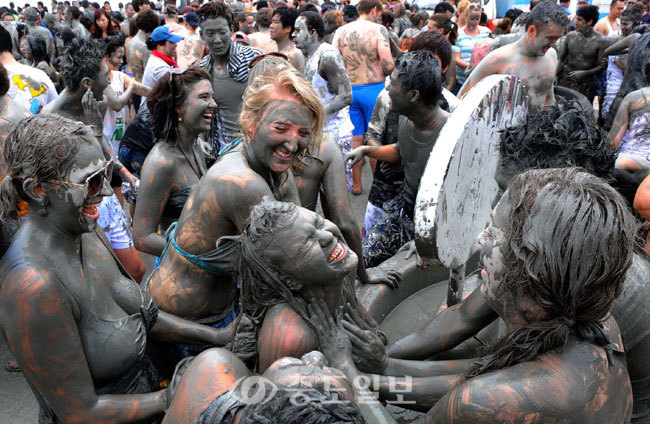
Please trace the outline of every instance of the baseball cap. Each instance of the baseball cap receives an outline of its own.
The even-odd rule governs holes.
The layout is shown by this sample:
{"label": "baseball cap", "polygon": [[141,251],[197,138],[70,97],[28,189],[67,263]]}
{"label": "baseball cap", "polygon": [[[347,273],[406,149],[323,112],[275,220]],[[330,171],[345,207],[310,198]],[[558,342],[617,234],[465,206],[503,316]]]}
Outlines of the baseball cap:
{"label": "baseball cap", "polygon": [[186,21],[190,26],[197,27],[199,26],[199,21],[198,16],[195,12],[190,12],[185,15],[185,19]]}
{"label": "baseball cap", "polygon": [[182,36],[171,34],[167,26],[160,26],[153,31],[151,35],[151,39],[156,42],[163,41],[169,41],[175,43],[180,41],[185,38]]}

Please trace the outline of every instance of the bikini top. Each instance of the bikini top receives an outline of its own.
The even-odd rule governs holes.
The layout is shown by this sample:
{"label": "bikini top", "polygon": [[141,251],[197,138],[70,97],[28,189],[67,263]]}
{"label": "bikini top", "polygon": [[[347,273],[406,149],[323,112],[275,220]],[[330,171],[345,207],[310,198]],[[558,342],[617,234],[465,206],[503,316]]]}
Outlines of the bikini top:
{"label": "bikini top", "polygon": [[[116,319],[107,318],[95,308],[96,303],[101,301],[102,291],[93,289],[93,285],[88,284],[89,292],[85,300],[86,307],[78,327],[80,337],[85,355],[95,386],[99,386],[122,375],[144,357],[147,340],[147,332],[152,328],[156,321],[158,309],[150,296],[139,288],[116,258],[112,250],[108,249],[114,257],[121,272],[135,286],[127,288],[139,293],[141,299],[139,312]],[[107,247],[107,242],[96,232],[103,245]],[[84,304],[80,302],[82,309]]]}
{"label": "bikini top", "polygon": [[163,216],[168,217],[175,219],[178,219],[180,216],[184,206],[194,186],[194,185],[187,187],[180,190],[171,193],[169,198],[164,208],[163,212]]}

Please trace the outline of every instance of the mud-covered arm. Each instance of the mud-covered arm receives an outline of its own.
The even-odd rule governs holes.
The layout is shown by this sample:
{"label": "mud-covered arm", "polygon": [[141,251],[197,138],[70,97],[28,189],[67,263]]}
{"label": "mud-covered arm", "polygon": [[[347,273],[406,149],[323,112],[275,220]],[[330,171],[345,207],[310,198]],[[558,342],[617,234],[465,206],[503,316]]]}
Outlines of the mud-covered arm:
{"label": "mud-covered arm", "polygon": [[450,391],[466,380],[462,375],[456,374],[454,375],[442,375],[422,377],[403,376],[399,377],[391,376],[380,376],[374,375],[368,376],[373,383],[373,389],[379,393],[380,399],[389,403],[394,403],[403,408],[423,412],[427,412],[442,398]]}
{"label": "mud-covered arm", "polygon": [[361,146],[354,149],[345,156],[345,162],[351,167],[358,162],[362,160],[364,156],[366,156],[386,162],[391,163],[398,163],[401,159],[401,157],[397,143],[383,146]]}
{"label": "mud-covered arm", "polygon": [[618,55],[626,53],[628,50],[641,35],[637,33],[633,33],[619,40],[605,49],[602,56]]}
{"label": "mud-covered arm", "polygon": [[141,173],[141,182],[133,222],[133,237],[135,247],[140,251],[156,256],[161,255],[166,243],[165,238],[158,231],[162,215],[171,193],[173,176],[175,172],[175,164],[173,159],[157,153],[155,149],[145,160]]}
{"label": "mud-covered arm", "polygon": [[609,149],[617,149],[623,137],[627,131],[629,124],[629,111],[631,103],[631,96],[635,93],[630,93],[622,101],[617,111],[611,128],[607,136],[607,144]]}
{"label": "mud-covered arm", "polygon": [[390,39],[388,31],[385,27],[381,26],[380,28],[381,36],[378,41],[377,49],[383,74],[386,76],[390,75],[394,68],[394,60],[391,52],[390,43]]}
{"label": "mud-covered arm", "polygon": [[463,301],[456,305],[441,312],[429,323],[420,330],[390,344],[386,348],[386,353],[389,357],[407,359],[424,359],[452,348],[474,335],[497,318],[496,312],[490,306],[478,287]]}
{"label": "mud-covered arm", "polygon": [[634,208],[645,220],[650,222],[650,174],[642,182],[639,186],[635,195],[634,202]]}
{"label": "mud-covered arm", "polygon": [[502,59],[494,54],[490,54],[481,61],[466,79],[466,80],[458,94],[458,98],[462,99],[470,90],[475,85],[484,78],[492,74],[501,73],[507,74],[507,71],[499,71],[497,65]]}
{"label": "mud-covered arm", "polygon": [[594,75],[606,69],[607,65],[607,60],[602,60],[603,56],[603,53],[607,46],[607,38],[600,41],[597,53],[597,56],[599,59],[596,64],[592,68],[584,70],[573,71],[569,73],[569,77],[576,79],[582,79],[586,77]]}
{"label": "mud-covered arm", "polygon": [[563,36],[563,37],[559,39],[555,46],[557,53],[557,59],[556,76],[561,76],[568,52],[568,43],[567,36]]}
{"label": "mud-covered arm", "polygon": [[390,111],[390,97],[385,88],[379,92],[379,95],[375,101],[375,105],[372,110],[372,115],[370,115],[370,121],[368,124],[368,130],[364,142],[369,146],[383,146],[382,139],[384,132],[386,129],[386,120]]}
{"label": "mud-covered arm", "polygon": [[337,112],[352,103],[352,89],[349,77],[342,58],[341,54],[324,54],[321,59],[319,65],[319,72],[328,82],[329,88],[336,96],[328,102],[324,104],[327,115]]}
{"label": "mud-covered arm", "polygon": [[291,202],[297,205],[297,206],[301,206],[299,194],[295,180],[292,172],[289,170],[286,175],[288,175],[286,179],[282,184],[280,188],[280,195],[278,200],[286,202]]}
{"label": "mud-covered arm", "polygon": [[209,344],[219,346],[225,346],[232,338],[234,331],[234,322],[225,328],[218,329],[196,323],[159,310],[156,323],[149,333],[153,338],[161,341],[175,343],[204,344]]}
{"label": "mud-covered arm", "polygon": [[77,304],[56,278],[47,271],[36,271],[31,268],[18,272],[14,271],[3,283],[3,298],[12,302],[3,302],[4,316],[11,318],[2,320],[3,330],[13,354],[28,380],[37,388],[57,415],[64,423],[132,423],[151,418],[163,412],[164,391],[133,395],[96,395],[95,388],[82,345],[77,324],[82,306]]}
{"label": "mud-covered arm", "polygon": [[126,89],[122,95],[118,96],[110,85],[106,87],[103,93],[105,98],[107,102],[108,107],[115,111],[120,111],[123,107],[127,105],[131,97],[131,95],[134,89],[133,80],[129,78]]}

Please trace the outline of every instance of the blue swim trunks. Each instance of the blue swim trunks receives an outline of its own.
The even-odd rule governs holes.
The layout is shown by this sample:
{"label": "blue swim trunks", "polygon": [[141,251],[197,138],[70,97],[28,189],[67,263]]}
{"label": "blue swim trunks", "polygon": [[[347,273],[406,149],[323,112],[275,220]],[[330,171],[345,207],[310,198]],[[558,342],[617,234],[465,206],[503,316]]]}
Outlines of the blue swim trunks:
{"label": "blue swim trunks", "polygon": [[378,83],[352,86],[353,101],[349,110],[350,118],[354,126],[353,136],[364,135],[367,131],[368,124],[371,118],[372,113],[377,97],[386,84],[383,81]]}

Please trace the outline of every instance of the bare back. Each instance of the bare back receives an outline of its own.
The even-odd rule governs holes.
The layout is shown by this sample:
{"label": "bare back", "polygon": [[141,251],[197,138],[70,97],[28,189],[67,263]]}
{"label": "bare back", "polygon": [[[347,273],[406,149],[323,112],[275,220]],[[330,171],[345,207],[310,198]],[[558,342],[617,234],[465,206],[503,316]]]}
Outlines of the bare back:
{"label": "bare back", "polygon": [[364,19],[361,19],[341,27],[335,33],[332,45],[341,52],[352,85],[363,85],[383,82],[386,75],[391,72],[394,64],[390,50],[389,37],[386,28],[373,22]]}

